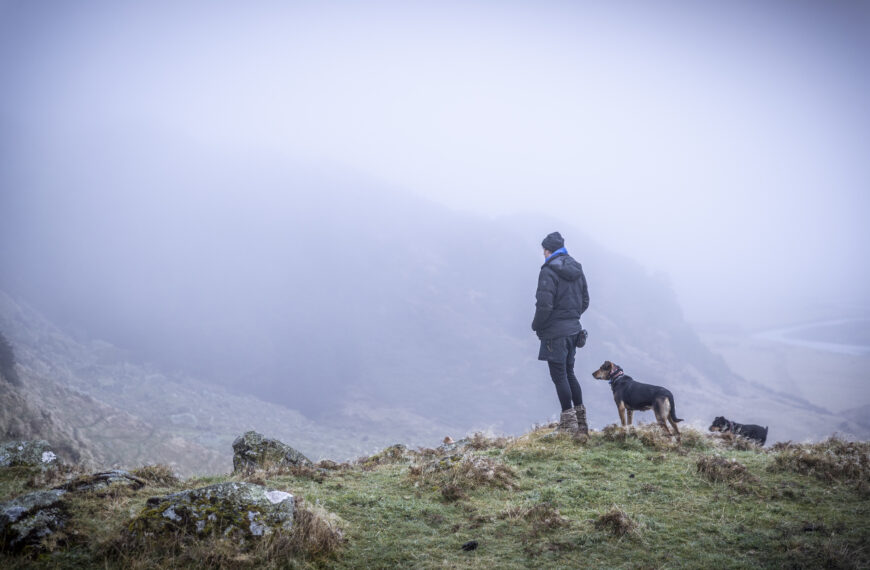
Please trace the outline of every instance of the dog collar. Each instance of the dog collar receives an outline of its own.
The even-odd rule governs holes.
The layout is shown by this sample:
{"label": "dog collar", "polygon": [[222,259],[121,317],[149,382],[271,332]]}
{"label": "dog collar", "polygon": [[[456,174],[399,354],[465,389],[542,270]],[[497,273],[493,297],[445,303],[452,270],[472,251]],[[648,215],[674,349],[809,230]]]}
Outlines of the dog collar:
{"label": "dog collar", "polygon": [[621,368],[617,368],[617,369],[614,375],[609,378],[609,383],[612,385],[614,381],[615,381],[625,374]]}

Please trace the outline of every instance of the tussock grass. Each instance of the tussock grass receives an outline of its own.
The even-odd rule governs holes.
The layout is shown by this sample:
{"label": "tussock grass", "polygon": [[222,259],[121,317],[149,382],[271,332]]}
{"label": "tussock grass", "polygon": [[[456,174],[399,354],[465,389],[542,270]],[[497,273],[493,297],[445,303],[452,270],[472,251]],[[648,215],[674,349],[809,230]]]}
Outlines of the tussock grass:
{"label": "tussock grass", "polygon": [[746,466],[734,459],[729,459],[717,454],[712,456],[706,455],[699,456],[696,463],[696,471],[710,481],[716,483],[724,483],[732,488],[741,492],[747,492],[760,482],[759,478],[750,472]]}
{"label": "tussock grass", "polygon": [[149,485],[161,487],[170,487],[180,483],[180,478],[173,472],[172,468],[164,464],[151,464],[132,470],[131,474],[143,480]]}
{"label": "tussock grass", "polygon": [[500,436],[490,437],[482,433],[477,432],[470,437],[467,443],[467,447],[473,450],[504,449],[514,438]]}
{"label": "tussock grass", "polygon": [[701,451],[708,450],[714,447],[714,440],[707,434],[690,427],[686,426],[680,428],[681,434],[681,447],[684,449],[689,449],[697,451]]}
{"label": "tussock grass", "polygon": [[751,439],[730,433],[718,433],[713,436],[718,447],[742,451],[754,451],[764,449],[756,441]]}
{"label": "tussock grass", "polygon": [[[293,528],[289,535],[289,542],[286,546],[286,550],[291,554],[301,555],[307,559],[331,557],[341,548],[345,541],[344,532],[342,528],[345,524],[338,516],[318,506],[309,506],[301,499],[298,505]],[[274,556],[267,556],[266,559],[274,559]]]}
{"label": "tussock grass", "polygon": [[774,462],[769,468],[773,471],[788,471],[808,475],[813,475],[823,480],[859,483],[865,485],[870,484],[870,442],[852,442],[836,437],[831,437],[823,442],[814,444],[805,444],[779,443],[774,446],[775,451]]}
{"label": "tussock grass", "polygon": [[408,470],[408,475],[415,486],[438,490],[446,500],[453,501],[464,497],[467,491],[483,487],[510,489],[515,487],[516,473],[512,468],[497,460],[488,457],[469,454],[456,454],[430,460],[424,463],[411,465]]}
{"label": "tussock grass", "polygon": [[261,538],[241,541],[217,532],[204,536],[188,534],[182,531],[159,533],[130,532],[125,528],[116,536],[102,545],[102,553],[106,560],[126,568],[174,568],[229,567],[260,568],[285,568],[290,561],[324,561],[334,556],[344,543],[344,533],[341,519],[320,507],[308,505],[299,499],[292,527],[289,531],[277,530]]}
{"label": "tussock grass", "polygon": [[334,470],[341,469],[337,463],[336,468],[332,470],[317,465],[289,465],[276,462],[264,462],[259,468],[247,468],[231,475],[233,479],[250,483],[267,486],[269,481],[284,476],[290,476],[301,479],[308,479],[320,483],[324,482]]}
{"label": "tussock grass", "polygon": [[327,459],[319,461],[314,466],[319,469],[324,469],[330,471],[345,471],[353,468],[349,463],[345,462],[340,463]]}
{"label": "tussock grass", "polygon": [[658,451],[674,451],[691,449],[700,451],[710,449],[713,445],[710,436],[688,426],[681,428],[681,441],[677,441],[676,436],[668,436],[657,423],[649,423],[623,427],[616,424],[606,425],[600,433],[605,441],[618,443],[625,449],[637,449],[641,447]]}
{"label": "tussock grass", "polygon": [[52,466],[44,470],[36,468],[26,482],[26,486],[31,489],[38,489],[58,487],[85,475],[87,471],[82,465],[60,463]]}
{"label": "tussock grass", "polygon": [[596,529],[608,531],[619,538],[627,534],[636,533],[638,528],[638,523],[631,518],[620,508],[614,505],[610,510],[602,514],[596,519],[594,524]]}
{"label": "tussock grass", "polygon": [[416,451],[410,450],[403,444],[395,444],[386,448],[377,454],[358,458],[354,463],[364,469],[372,469],[380,465],[400,463],[409,461],[418,454]]}
{"label": "tussock grass", "polygon": [[570,525],[570,520],[561,515],[558,509],[550,503],[546,502],[523,507],[512,507],[499,514],[499,518],[514,521],[519,520],[523,520],[532,524],[532,534],[535,535],[555,529]]}

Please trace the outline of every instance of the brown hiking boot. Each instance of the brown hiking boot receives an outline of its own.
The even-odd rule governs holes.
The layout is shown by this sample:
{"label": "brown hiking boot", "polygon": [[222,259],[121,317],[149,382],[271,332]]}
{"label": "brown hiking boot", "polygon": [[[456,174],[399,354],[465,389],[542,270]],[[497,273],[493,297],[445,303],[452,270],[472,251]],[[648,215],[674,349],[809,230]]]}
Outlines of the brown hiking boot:
{"label": "brown hiking boot", "polygon": [[554,433],[559,434],[568,434],[576,439],[580,436],[576,414],[573,409],[571,409],[562,412],[560,416],[560,421]]}
{"label": "brown hiking boot", "polygon": [[582,404],[572,409],[576,412],[579,433],[583,435],[588,436],[588,428],[586,416],[586,411],[585,406]]}

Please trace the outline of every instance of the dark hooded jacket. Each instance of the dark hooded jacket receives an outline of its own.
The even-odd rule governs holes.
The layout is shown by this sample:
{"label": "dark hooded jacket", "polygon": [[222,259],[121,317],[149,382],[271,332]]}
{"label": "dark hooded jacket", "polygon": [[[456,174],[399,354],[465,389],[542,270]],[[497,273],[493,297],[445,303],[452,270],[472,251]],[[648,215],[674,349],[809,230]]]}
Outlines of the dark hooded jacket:
{"label": "dark hooded jacket", "polygon": [[540,271],[536,295],[536,311],[532,324],[532,328],[540,339],[553,339],[575,335],[581,330],[580,317],[590,304],[586,281],[581,264],[565,253],[556,253],[545,262]]}

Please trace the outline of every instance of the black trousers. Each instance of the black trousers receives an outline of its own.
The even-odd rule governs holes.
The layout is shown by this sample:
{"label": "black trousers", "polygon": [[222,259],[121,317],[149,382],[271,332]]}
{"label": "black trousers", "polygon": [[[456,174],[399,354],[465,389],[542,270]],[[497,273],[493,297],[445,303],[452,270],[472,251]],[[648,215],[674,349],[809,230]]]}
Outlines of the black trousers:
{"label": "black trousers", "polygon": [[547,340],[542,340],[541,355],[546,354],[550,375],[555,386],[562,410],[565,411],[582,404],[582,392],[574,370],[577,334],[569,337]]}

